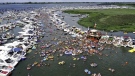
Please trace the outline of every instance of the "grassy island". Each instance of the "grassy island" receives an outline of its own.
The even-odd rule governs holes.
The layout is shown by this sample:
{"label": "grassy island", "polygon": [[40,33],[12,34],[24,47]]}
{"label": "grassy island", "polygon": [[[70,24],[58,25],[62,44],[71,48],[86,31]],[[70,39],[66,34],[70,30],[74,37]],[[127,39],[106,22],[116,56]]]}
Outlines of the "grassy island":
{"label": "grassy island", "polygon": [[75,14],[88,14],[88,16],[84,18],[82,18],[78,21],[78,25],[79,24],[86,27],[94,28],[95,23],[97,24],[96,27],[96,29],[108,31],[112,30],[117,31],[132,32],[134,32],[135,30],[135,10],[133,9],[94,9],[86,10],[82,10],[78,9],[80,10],[67,10],[63,11],[66,13]]}

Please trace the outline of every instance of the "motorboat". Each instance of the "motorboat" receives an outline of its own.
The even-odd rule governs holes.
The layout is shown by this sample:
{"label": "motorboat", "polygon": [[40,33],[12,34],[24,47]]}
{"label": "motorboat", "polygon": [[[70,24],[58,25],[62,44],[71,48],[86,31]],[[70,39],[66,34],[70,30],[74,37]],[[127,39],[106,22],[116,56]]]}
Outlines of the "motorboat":
{"label": "motorboat", "polygon": [[8,57],[2,53],[1,56],[0,61],[0,65],[4,65],[14,67],[18,64],[18,61],[16,61],[12,59],[9,57]]}
{"label": "motorboat", "polygon": [[16,26],[22,27],[27,24],[28,23],[26,23],[22,21],[18,21],[20,20],[16,21]]}
{"label": "motorboat", "polygon": [[[21,58],[22,57],[26,55],[26,50],[28,49],[27,46],[24,45],[23,42],[18,43],[20,42],[14,42],[12,43],[5,44],[5,48],[7,48],[7,54],[10,58],[11,56],[11,59],[19,61]],[[14,45],[13,46],[13,44],[14,44]],[[17,48],[17,46],[18,46],[18,47]]]}
{"label": "motorboat", "polygon": [[100,39],[99,40],[100,43],[106,43],[108,40],[109,36],[107,35],[102,35]]}
{"label": "motorboat", "polygon": [[14,70],[14,67],[12,67],[4,65],[0,65],[0,76],[8,76],[11,72],[12,71]]}
{"label": "motorboat", "polygon": [[1,35],[2,39],[6,40],[11,39],[15,37],[14,34],[12,34],[8,32],[8,33],[2,35],[2,37]]}
{"label": "motorboat", "polygon": [[90,67],[97,67],[97,65],[98,64],[94,63],[89,64],[92,66]]}
{"label": "motorboat", "polygon": [[6,39],[0,39],[0,44],[4,44],[8,42],[7,41]]}
{"label": "motorboat", "polygon": [[118,37],[114,36],[113,43],[113,45],[118,47],[121,46],[122,39],[120,38],[122,37]]}
{"label": "motorboat", "polygon": [[12,71],[8,71],[0,70],[0,76],[10,76],[10,75]]}
{"label": "motorboat", "polygon": [[132,39],[128,36],[124,36],[120,39],[122,39],[121,43],[122,44],[120,45],[125,47],[129,46],[132,41]]}
{"label": "motorboat", "polygon": [[106,42],[108,44],[112,44],[113,43],[113,39],[115,39],[111,36],[110,35]]}

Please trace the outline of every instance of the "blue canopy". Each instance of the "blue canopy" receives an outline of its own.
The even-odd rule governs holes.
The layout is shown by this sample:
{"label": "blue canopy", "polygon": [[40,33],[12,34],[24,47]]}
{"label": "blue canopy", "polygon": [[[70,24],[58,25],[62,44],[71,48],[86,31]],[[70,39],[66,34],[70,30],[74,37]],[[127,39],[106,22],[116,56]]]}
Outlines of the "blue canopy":
{"label": "blue canopy", "polygon": [[13,48],[12,51],[14,52],[18,52],[22,50],[21,48]]}

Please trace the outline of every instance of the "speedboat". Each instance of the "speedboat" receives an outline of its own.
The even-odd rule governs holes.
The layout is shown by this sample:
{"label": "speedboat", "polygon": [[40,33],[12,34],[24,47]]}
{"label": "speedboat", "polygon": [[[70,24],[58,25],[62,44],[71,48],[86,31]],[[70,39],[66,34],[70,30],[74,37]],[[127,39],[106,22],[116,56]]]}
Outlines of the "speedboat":
{"label": "speedboat", "polygon": [[12,59],[16,61],[20,61],[21,59],[21,55],[17,54],[17,52],[9,52],[7,56],[8,56]]}
{"label": "speedboat", "polygon": [[14,70],[14,67],[12,67],[4,65],[0,65],[0,76],[8,76],[12,73],[10,72]]}
{"label": "speedboat", "polygon": [[15,67],[17,64],[19,62],[12,59],[11,58],[6,56],[7,55],[1,55],[0,61],[0,65],[7,65],[5,66]]}
{"label": "speedboat", "polygon": [[[18,44],[15,43],[17,42],[13,42],[13,43],[4,44],[6,45],[3,47],[7,48],[5,49],[7,52],[7,56],[14,60],[19,61],[20,61],[22,57],[26,55],[26,52],[27,48],[23,43],[20,47],[16,47],[20,45],[18,41]],[[19,48],[22,47],[24,49]],[[14,44],[14,45],[13,46],[13,44]]]}
{"label": "speedboat", "polygon": [[6,40],[11,39],[15,37],[14,34],[8,33],[6,34],[4,34],[0,37],[2,37],[2,39]]}

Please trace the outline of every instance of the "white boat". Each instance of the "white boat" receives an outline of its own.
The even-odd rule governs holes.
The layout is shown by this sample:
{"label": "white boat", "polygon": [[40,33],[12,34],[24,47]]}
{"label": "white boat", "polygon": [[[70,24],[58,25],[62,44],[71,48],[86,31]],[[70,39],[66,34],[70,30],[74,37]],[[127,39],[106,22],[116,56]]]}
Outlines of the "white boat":
{"label": "white boat", "polygon": [[[20,43],[19,42],[8,43],[8,44],[5,44],[5,46],[4,46],[6,49],[5,49],[7,51],[7,56],[9,56],[10,58],[17,61],[20,61],[20,60],[22,56],[25,56],[26,55],[26,51],[28,49],[27,46],[24,45],[23,42],[20,42]],[[23,49],[18,52],[14,52],[14,48],[17,48],[16,46],[20,45],[20,47],[22,47]],[[14,44],[14,45],[13,44]],[[21,44],[21,45],[20,44]]]}
{"label": "white boat", "polygon": [[28,23],[26,23],[22,21],[16,21],[16,26],[21,26],[21,27],[27,24]]}
{"label": "white boat", "polygon": [[12,67],[4,65],[0,65],[0,70],[3,71],[7,72],[8,73],[4,73],[0,72],[0,76],[1,76],[1,74],[7,75],[8,74],[15,69],[13,68],[15,67]]}
{"label": "white boat", "polygon": [[3,34],[2,35],[2,39],[6,40],[11,39],[15,37],[14,34],[12,34],[8,32],[9,33]]}
{"label": "white boat", "polygon": [[132,43],[132,39],[128,36],[124,36],[120,38],[122,39],[121,43],[121,47],[122,46],[126,47],[131,45]]}
{"label": "white boat", "polygon": [[89,64],[92,66],[90,67],[97,67],[97,65],[98,64],[94,63]]}
{"label": "white boat", "polygon": [[108,44],[112,44],[113,43],[113,39],[115,39],[111,36],[109,36],[108,40],[105,42]]}
{"label": "white boat", "polygon": [[18,63],[19,62],[12,59],[9,57],[8,58],[6,54],[5,56],[2,52],[1,54],[0,63],[0,65],[7,65],[5,66],[15,67]]}
{"label": "white boat", "polygon": [[109,36],[108,35],[105,35],[101,36],[101,37],[99,41],[101,43],[106,43],[108,40]]}
{"label": "white boat", "polygon": [[0,39],[0,44],[4,44],[8,42],[7,41],[6,39]]}
{"label": "white boat", "polygon": [[122,39],[120,38],[122,37],[118,37],[114,36],[113,43],[113,45],[118,47],[121,46]]}
{"label": "white boat", "polygon": [[10,71],[0,70],[0,76],[10,76],[10,75],[12,71]]}

